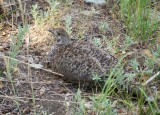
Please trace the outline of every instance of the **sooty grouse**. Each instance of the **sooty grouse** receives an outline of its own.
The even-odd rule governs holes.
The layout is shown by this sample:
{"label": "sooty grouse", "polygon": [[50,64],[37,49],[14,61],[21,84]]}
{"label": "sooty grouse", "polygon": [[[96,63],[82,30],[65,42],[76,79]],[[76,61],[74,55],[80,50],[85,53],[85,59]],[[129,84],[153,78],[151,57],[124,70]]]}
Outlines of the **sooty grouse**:
{"label": "sooty grouse", "polygon": [[117,62],[117,59],[112,56],[109,52],[105,52],[105,51],[97,47],[92,43],[88,41],[82,40],[76,40],[72,41],[69,37],[69,36],[65,30],[60,28],[56,28],[54,29],[50,29],[49,32],[51,32],[55,38],[55,43],[53,46],[49,56],[49,61],[53,71],[64,75],[64,78],[68,81],[73,82],[75,83],[80,81],[80,83],[84,82],[88,83],[93,82],[93,79],[92,79],[94,75],[98,75],[99,77],[103,77],[107,75],[105,74],[109,73],[109,70],[115,66]]}

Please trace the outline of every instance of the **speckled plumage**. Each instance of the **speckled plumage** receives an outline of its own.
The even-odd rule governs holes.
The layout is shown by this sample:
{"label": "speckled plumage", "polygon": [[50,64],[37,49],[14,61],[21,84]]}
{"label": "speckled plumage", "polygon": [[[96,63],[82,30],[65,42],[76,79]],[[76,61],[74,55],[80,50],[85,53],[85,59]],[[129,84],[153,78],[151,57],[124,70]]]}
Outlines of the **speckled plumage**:
{"label": "speckled plumage", "polygon": [[[102,77],[106,76],[107,73],[109,73],[109,70],[114,67],[117,61],[116,60],[109,52],[106,52],[101,49],[97,47],[92,43],[88,41],[80,40],[71,41],[67,33],[62,29],[58,28],[56,29],[48,30],[55,36],[56,42],[53,46],[49,56],[51,66],[53,71],[57,72],[64,75],[64,77],[67,81],[74,82],[87,82],[85,83],[93,82],[92,78],[94,74],[95,75],[99,75],[97,76]],[[55,34],[58,33],[63,33],[63,35],[59,34]],[[66,37],[62,36],[66,33]],[[61,39],[63,40],[58,40]]]}

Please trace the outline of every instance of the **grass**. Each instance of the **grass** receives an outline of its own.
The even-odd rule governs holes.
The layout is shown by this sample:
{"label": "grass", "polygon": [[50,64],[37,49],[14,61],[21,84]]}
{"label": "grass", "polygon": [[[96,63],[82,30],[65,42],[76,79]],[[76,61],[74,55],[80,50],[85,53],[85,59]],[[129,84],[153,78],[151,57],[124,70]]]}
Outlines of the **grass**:
{"label": "grass", "polygon": [[107,22],[101,22],[98,28],[99,28],[100,32],[102,32],[102,34],[105,34],[107,30],[110,30],[109,25]]}
{"label": "grass", "polygon": [[138,0],[120,0],[120,11],[122,19],[126,25],[128,34],[134,39],[139,41],[143,41],[152,40],[153,33],[157,30],[158,24],[157,17],[155,12],[153,12],[154,17],[151,20],[151,0],[142,0],[144,1]]}
{"label": "grass", "polygon": [[[13,93],[15,97],[18,95],[17,90],[15,87],[14,82],[13,84],[13,79],[12,75],[14,71],[15,73],[17,66],[17,61],[16,61],[12,59],[16,59],[17,56],[21,51],[20,47],[23,45],[24,41],[24,39],[23,39],[25,34],[28,30],[28,27],[26,26],[23,28],[19,27],[18,32],[18,34],[16,36],[12,37],[12,42],[11,42],[12,44],[10,45],[11,49],[11,52],[9,54],[9,58],[7,58],[5,57],[4,59],[6,67],[6,71],[8,79],[8,81],[10,81],[12,87]],[[19,106],[20,106],[19,102],[18,101],[13,99],[13,100],[17,106],[19,110],[20,114],[22,114]]]}
{"label": "grass", "polygon": [[78,90],[74,97],[74,101],[77,102],[78,102],[78,106],[76,107],[74,107],[73,114],[76,115],[87,115],[86,110],[85,103],[86,103],[84,98],[83,100],[82,94],[80,93],[82,93],[80,89],[78,89]]}
{"label": "grass", "polygon": [[48,10],[43,12],[40,12],[38,8],[38,5],[36,4],[32,6],[32,12],[31,10],[34,21],[34,24],[38,26],[41,26],[42,27],[46,22],[47,21],[51,23],[55,22],[52,20],[52,18],[55,14],[57,10],[57,8],[59,4],[60,3],[55,0],[48,0],[49,6],[50,6]]}
{"label": "grass", "polygon": [[[16,57],[21,51],[20,47],[23,45],[25,40],[24,39],[25,34],[28,32],[28,27],[27,26],[23,26],[25,27],[23,28],[19,26],[18,30],[18,34],[17,35],[12,37],[12,41],[10,46],[11,48],[11,52],[10,50],[9,56],[14,59],[16,58]],[[10,61],[10,66],[11,68],[15,68],[17,66],[17,62],[13,61]]]}
{"label": "grass", "polygon": [[[147,93],[144,87],[140,85],[141,86],[130,87],[130,82],[138,76],[141,78],[145,75],[150,76],[154,73],[155,67],[154,65],[156,64],[155,60],[152,59],[145,56],[145,60],[144,64],[146,68],[142,68],[137,60],[140,56],[134,58],[128,62],[131,66],[134,71],[133,73],[125,73],[123,69],[125,63],[122,64],[122,60],[126,57],[127,57],[127,54],[118,59],[120,60],[119,61],[117,65],[114,69],[112,69],[107,80],[106,80],[105,84],[102,89],[102,92],[95,96],[91,96],[90,98],[93,102],[92,107],[93,105],[92,110],[95,114],[100,115],[107,114],[112,115],[117,114],[117,109],[113,105],[113,99],[111,98],[114,98],[122,103],[118,106],[123,106],[123,108],[127,107],[131,109],[132,110],[136,110],[135,112],[139,114],[158,114],[159,112],[159,108],[157,103],[156,102],[156,98],[154,98],[154,101],[146,100],[146,99],[151,97],[147,94]],[[122,52],[126,52],[130,46],[136,43],[128,36],[126,36],[124,41],[122,42],[124,43]],[[113,49],[115,46],[116,40],[114,39],[109,42],[107,40],[107,44],[111,44],[107,47],[109,47],[109,49]],[[79,96],[79,97],[76,102],[78,101],[79,103],[79,109],[83,106],[83,110],[86,110],[84,104],[80,103],[82,102],[82,96]],[[153,54],[155,55],[155,57],[159,56],[159,44]],[[137,94],[137,103],[134,103],[132,94],[136,94],[135,93]],[[127,93],[127,89],[128,87],[132,88],[131,92]],[[85,111],[80,111],[82,112],[78,114],[84,114],[87,112]],[[115,91],[116,89],[120,90],[116,93]],[[99,80],[96,75],[95,81],[96,80],[97,82],[97,78]],[[128,82],[124,82],[127,78]],[[94,41],[96,45],[97,41]],[[98,47],[100,43],[98,41],[98,43]],[[117,52],[122,49],[117,50]],[[122,91],[122,93],[119,92]],[[118,87],[121,86],[123,87]]]}

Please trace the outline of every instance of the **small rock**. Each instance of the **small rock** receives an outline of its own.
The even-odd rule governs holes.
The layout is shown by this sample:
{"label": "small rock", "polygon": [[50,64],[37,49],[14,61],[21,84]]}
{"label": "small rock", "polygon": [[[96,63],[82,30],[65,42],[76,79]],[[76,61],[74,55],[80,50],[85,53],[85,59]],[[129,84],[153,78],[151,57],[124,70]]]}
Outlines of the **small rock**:
{"label": "small rock", "polygon": [[107,2],[104,0],[84,0],[84,2],[88,4],[89,3],[97,4],[98,5],[105,4]]}

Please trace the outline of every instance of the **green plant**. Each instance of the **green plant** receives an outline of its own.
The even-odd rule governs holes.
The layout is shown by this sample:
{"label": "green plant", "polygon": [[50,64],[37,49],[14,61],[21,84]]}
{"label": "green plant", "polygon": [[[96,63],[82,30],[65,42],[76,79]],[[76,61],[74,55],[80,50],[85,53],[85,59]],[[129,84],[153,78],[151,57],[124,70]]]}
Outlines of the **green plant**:
{"label": "green plant", "polygon": [[67,16],[65,20],[65,27],[68,34],[71,35],[72,33],[72,26],[71,28],[72,21],[72,17],[71,16]]}
{"label": "green plant", "polygon": [[142,68],[136,58],[133,59],[129,61],[129,62],[131,66],[134,71],[133,70],[133,74],[138,75],[140,77],[145,76],[143,75],[147,75],[147,76],[152,74],[155,67],[154,68],[155,61],[153,59],[145,57],[145,59],[144,66],[146,66]]}
{"label": "green plant", "polygon": [[101,33],[105,34],[107,30],[110,30],[109,25],[107,22],[101,22],[98,28],[99,28],[100,32],[103,32]]}
{"label": "green plant", "polygon": [[112,38],[114,39],[110,40],[105,36],[103,36],[103,38],[105,41],[107,45],[108,50],[113,54],[114,54],[119,51],[119,50],[116,46],[119,36],[118,37],[114,37]]}
{"label": "green plant", "polygon": [[122,48],[123,51],[127,50],[129,46],[132,46],[130,45],[137,43],[135,42],[134,42],[130,36],[126,36],[124,41],[123,44],[123,50]]}
{"label": "green plant", "polygon": [[[92,101],[91,106],[93,106],[88,109],[90,109],[95,113],[98,115],[107,115],[105,114],[113,115],[117,114],[115,110],[112,106],[112,104],[111,100],[106,98],[106,95],[102,94],[99,95],[101,96],[96,97],[98,96],[91,96],[90,98]],[[86,103],[87,103],[82,97],[81,91],[78,89],[77,93],[75,95],[74,102],[78,103],[77,104],[77,106],[74,106],[74,111],[73,109],[72,114],[77,115],[87,115],[87,110]]]}
{"label": "green plant", "polygon": [[93,42],[97,47],[102,47],[102,46],[100,38],[98,38],[94,37]]}
{"label": "green plant", "polygon": [[152,52],[156,59],[157,58],[160,56],[160,45],[158,43],[156,46],[156,50],[153,50]]}
{"label": "green plant", "polygon": [[[13,59],[16,59],[16,57],[21,51],[21,49],[20,49],[24,42],[24,36],[28,30],[28,26],[25,25],[23,28],[19,26],[18,29],[18,34],[16,36],[12,37],[11,46],[10,44],[11,51],[9,53],[9,58],[4,58],[5,63],[6,67],[7,77],[8,75],[8,80],[10,81],[13,91],[14,96],[17,96],[17,93],[13,82],[12,73],[14,68],[17,68],[17,61]],[[13,100],[16,104],[19,110],[19,111],[21,115],[21,109],[20,111],[19,103],[15,100]]]}
{"label": "green plant", "polygon": [[24,42],[24,36],[26,33],[27,31],[28,33],[28,26],[25,25],[23,28],[19,26],[18,27],[18,34],[17,35],[12,37],[11,46],[10,44],[11,51],[9,53],[10,59],[11,57],[10,64],[10,68],[14,68],[17,64],[18,63],[14,60],[11,59],[15,59],[17,55],[21,52],[21,49],[20,49]]}
{"label": "green plant", "polygon": [[9,53],[9,59],[5,60],[7,72],[7,74],[12,85],[13,90],[15,95],[16,95],[16,93],[12,80],[12,72],[14,68],[17,68],[17,61],[12,59],[15,59],[17,55],[21,52],[20,48],[24,42],[24,36],[27,31],[28,31],[28,26],[24,26],[24,28],[21,28],[19,25],[18,29],[18,33],[17,36],[12,37],[12,44],[10,45],[11,51]]}
{"label": "green plant", "polygon": [[56,12],[57,7],[59,4],[60,3],[56,0],[48,0],[48,1],[50,8],[50,15],[53,15],[54,12]]}
{"label": "green plant", "polygon": [[36,4],[32,6],[32,12],[31,10],[33,18],[35,22],[33,23],[38,24],[38,17],[39,13],[37,8],[38,8],[37,4]]}
{"label": "green plant", "polygon": [[37,4],[36,4],[32,6],[32,10],[31,10],[34,21],[35,24],[38,25],[43,25],[44,24],[46,20],[50,20],[50,18],[54,16],[54,14],[57,10],[57,8],[59,4],[60,3],[56,1],[58,0],[48,0],[48,2],[50,7],[51,8],[46,11],[42,12],[41,13],[38,9],[38,8]]}
{"label": "green plant", "polygon": [[156,101],[156,98],[154,98],[152,102],[151,100],[150,102],[149,97],[144,90],[144,88],[140,88],[141,94],[141,98],[138,100],[138,106],[140,110],[139,109],[139,114],[144,114],[144,104],[145,102],[143,98],[142,97],[145,97],[147,102],[148,102],[148,107],[145,113],[146,114],[151,114],[156,115],[154,114],[159,114],[160,111],[158,105]]}
{"label": "green plant", "polygon": [[130,63],[133,69],[137,72],[139,71],[139,64],[135,58],[131,60],[130,59]]}
{"label": "green plant", "polygon": [[73,115],[87,115],[86,110],[85,104],[85,100],[82,98],[81,91],[79,88],[78,90],[74,97],[74,101],[77,102],[77,107],[76,105],[74,106]]}
{"label": "green plant", "polygon": [[32,6],[32,12],[31,10],[32,13],[35,25],[43,25],[46,19],[49,17],[48,12],[43,12],[41,13],[39,12],[37,4],[36,4]]}
{"label": "green plant", "polygon": [[131,36],[133,39],[145,41],[149,39],[153,34],[157,28],[158,24],[157,19],[157,17],[151,19],[151,9],[150,4],[151,6],[151,1],[149,0],[120,0],[120,10],[122,19],[125,23],[127,27],[127,31],[130,37]]}
{"label": "green plant", "polygon": [[91,99],[93,103],[93,110],[96,114],[97,115],[116,115],[117,113],[112,106],[112,104],[111,100],[106,98],[105,95],[101,94],[101,95],[97,97],[98,96],[92,96]]}

